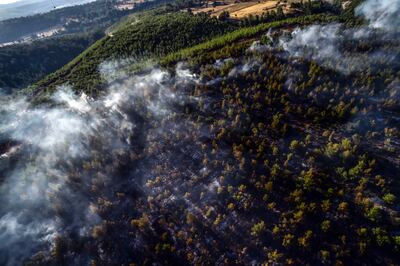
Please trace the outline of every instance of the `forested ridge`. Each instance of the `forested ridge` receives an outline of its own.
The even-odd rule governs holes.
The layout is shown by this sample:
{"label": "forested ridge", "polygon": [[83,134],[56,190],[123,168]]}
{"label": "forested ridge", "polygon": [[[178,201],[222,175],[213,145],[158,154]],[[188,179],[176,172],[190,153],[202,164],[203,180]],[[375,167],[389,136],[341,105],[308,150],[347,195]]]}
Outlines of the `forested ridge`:
{"label": "forested ridge", "polygon": [[235,26],[204,15],[195,16],[182,13],[175,13],[173,14],[163,14],[156,16],[146,14],[138,18],[136,22],[127,22],[128,27],[121,26],[121,30],[117,31],[110,36],[107,36],[97,42],[86,51],[63,68],[40,81],[29,89],[35,93],[44,89],[50,91],[54,90],[56,85],[60,85],[67,81],[72,84],[77,91],[84,91],[90,94],[98,92],[102,81],[99,69],[100,64],[108,60],[116,60],[129,58],[134,61],[140,61],[153,56],[158,57],[201,42],[211,38],[216,35],[220,35],[235,28]]}
{"label": "forested ridge", "polygon": [[15,91],[18,89],[26,87],[42,78],[48,74],[55,71],[72,60],[92,44],[104,35],[101,31],[88,34],[81,34],[72,36],[58,37],[51,40],[43,40],[32,43],[22,44],[0,48],[0,88],[4,90]]}
{"label": "forested ridge", "polygon": [[[7,165],[0,163],[6,180],[2,199],[11,204],[0,208],[3,224],[9,222],[26,234],[3,241],[14,248],[25,242],[22,249],[8,249],[0,245],[1,262],[7,263],[18,255],[29,265],[353,265],[399,265],[400,183],[398,176],[400,165],[400,33],[398,29],[400,7],[391,0],[384,0],[377,8],[372,0],[356,0],[344,10],[277,18],[273,21],[242,25],[200,14],[178,13],[151,12],[124,22],[63,68],[48,76],[24,92],[27,98],[6,104],[1,110],[6,122],[0,123],[1,149],[7,156]],[[32,187],[37,196],[30,198],[23,193]],[[7,121],[14,121],[12,128],[7,126]],[[36,208],[41,208],[41,214],[33,213]],[[28,233],[16,225],[30,229]]]}

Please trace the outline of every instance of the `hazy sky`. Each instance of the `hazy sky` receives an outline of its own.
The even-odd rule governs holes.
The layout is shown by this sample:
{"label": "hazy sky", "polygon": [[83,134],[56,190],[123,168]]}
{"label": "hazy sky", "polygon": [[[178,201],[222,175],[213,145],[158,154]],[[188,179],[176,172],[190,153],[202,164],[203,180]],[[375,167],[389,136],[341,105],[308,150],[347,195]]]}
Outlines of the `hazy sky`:
{"label": "hazy sky", "polygon": [[20,0],[0,0],[0,5],[3,4],[7,4],[17,2],[18,1],[22,1]]}

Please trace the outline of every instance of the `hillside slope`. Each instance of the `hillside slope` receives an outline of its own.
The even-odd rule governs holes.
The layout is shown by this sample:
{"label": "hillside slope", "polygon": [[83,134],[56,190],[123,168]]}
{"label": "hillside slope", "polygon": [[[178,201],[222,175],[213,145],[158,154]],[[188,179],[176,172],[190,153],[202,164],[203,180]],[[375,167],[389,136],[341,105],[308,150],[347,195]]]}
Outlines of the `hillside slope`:
{"label": "hillside slope", "polygon": [[157,16],[145,15],[139,18],[137,22],[131,23],[112,34],[112,36],[107,36],[97,42],[91,47],[67,65],[58,71],[35,84],[30,90],[36,94],[44,90],[49,91],[54,90],[56,86],[67,82],[74,86],[75,91],[81,91],[91,94],[95,94],[99,86],[102,82],[99,70],[101,63],[110,60],[123,59],[140,60],[155,56],[161,56],[201,42],[234,29],[232,25],[204,15],[195,16],[181,13],[170,14]]}
{"label": "hillside slope", "polygon": [[68,36],[38,41],[31,43],[9,46],[0,48],[0,88],[5,92],[10,93],[19,89],[24,88],[38,81],[47,75],[57,70],[72,60],[99,39],[103,37],[105,33],[99,32],[94,32],[87,34],[77,34],[72,36]]}
{"label": "hillside slope", "polygon": [[[32,95],[49,97],[50,103],[32,105],[30,99],[5,100],[0,106],[0,166],[3,182],[0,189],[0,224],[0,264],[60,265],[399,265],[400,235],[400,179],[400,36],[398,16],[400,7],[394,9],[391,0],[385,0],[377,7],[374,0],[367,0],[341,18],[327,15],[303,16],[230,31],[229,25],[206,17],[186,14],[172,14],[130,22],[96,44],[66,67],[50,76],[31,89]],[[215,38],[208,39],[209,29],[203,25],[225,25],[227,33],[211,31]],[[149,55],[157,62],[132,72]],[[138,23],[152,28],[137,28]],[[132,60],[120,60],[127,56],[133,56]]]}
{"label": "hillside slope", "polygon": [[[231,45],[242,40],[249,40],[265,33],[271,28],[304,25],[317,22],[325,22],[334,21],[336,17],[322,14],[286,19],[276,22],[266,23],[256,26],[239,29],[230,33],[222,34],[236,29],[232,24],[220,21],[215,18],[211,18],[206,15],[191,15],[180,13],[168,15],[145,16],[134,22],[129,21],[120,27],[119,31],[115,32],[99,41],[63,68],[41,80],[28,89],[34,97],[44,96],[49,92],[53,91],[58,86],[67,82],[72,85],[76,91],[84,92],[90,95],[95,95],[101,91],[101,86],[105,82],[101,80],[100,69],[101,64],[110,60],[120,60],[127,59],[132,61],[126,65],[144,64],[147,59],[153,59],[164,65],[183,60],[200,52],[205,55],[211,56],[211,51],[220,48]],[[205,41],[219,35],[223,35],[217,38]]]}

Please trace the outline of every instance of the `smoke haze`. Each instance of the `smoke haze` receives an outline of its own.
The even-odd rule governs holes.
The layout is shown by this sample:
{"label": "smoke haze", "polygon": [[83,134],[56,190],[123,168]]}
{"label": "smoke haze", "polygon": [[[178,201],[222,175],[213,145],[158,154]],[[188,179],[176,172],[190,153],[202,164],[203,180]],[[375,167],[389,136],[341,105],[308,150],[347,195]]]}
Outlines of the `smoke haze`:
{"label": "smoke haze", "polygon": [[87,173],[84,180],[74,180],[73,173],[84,169],[82,162],[93,160],[100,153],[118,149],[122,152],[135,145],[135,130],[145,131],[134,121],[142,116],[151,119],[169,116],[171,103],[181,105],[196,99],[186,97],[183,90],[173,91],[174,86],[185,86],[196,81],[195,75],[178,66],[174,78],[166,71],[155,69],[144,75],[131,77],[110,86],[106,96],[98,100],[93,100],[84,94],[76,96],[68,86],[60,87],[52,97],[53,105],[46,107],[33,107],[24,99],[1,103],[0,143],[14,143],[12,148],[1,155],[0,166],[8,170],[3,172],[1,189],[0,226],[0,261],[2,265],[12,265],[21,264],[41,246],[50,246],[56,237],[67,232],[73,232],[83,237],[90,235],[89,228],[101,222],[95,212],[97,203],[92,201],[85,190],[90,188],[91,184],[99,182],[110,182],[113,172],[107,172],[105,165],[104,173],[109,179],[100,181],[98,176]]}
{"label": "smoke haze", "polygon": [[383,1],[371,0],[367,0],[356,9],[356,13],[367,20],[368,25],[363,27],[346,29],[345,26],[337,23],[326,25],[313,25],[303,29],[299,28],[295,29],[289,37],[285,36],[280,38],[278,47],[279,46],[291,56],[305,58],[314,60],[326,67],[338,70],[346,74],[356,71],[360,71],[370,67],[379,69],[382,65],[387,64],[398,63],[399,54],[385,47],[379,47],[371,52],[361,51],[360,52],[348,50],[348,47],[352,47],[356,43],[360,43],[367,40],[375,40],[380,41],[384,40],[389,43],[394,43],[399,47],[399,29],[400,3],[395,0],[387,0]]}

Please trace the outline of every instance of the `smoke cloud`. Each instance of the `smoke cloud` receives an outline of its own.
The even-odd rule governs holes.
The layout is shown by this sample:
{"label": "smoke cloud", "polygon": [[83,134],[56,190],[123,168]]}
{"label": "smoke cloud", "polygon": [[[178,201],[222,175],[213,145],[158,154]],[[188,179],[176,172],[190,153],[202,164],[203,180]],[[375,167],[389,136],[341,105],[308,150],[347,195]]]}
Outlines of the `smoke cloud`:
{"label": "smoke cloud", "polygon": [[366,0],[355,10],[356,14],[362,16],[369,21],[369,27],[373,28],[377,28],[388,31],[399,31],[400,23],[399,17],[400,15],[400,2],[396,0]]}
{"label": "smoke cloud", "polygon": [[[393,44],[400,46],[398,39],[399,29],[400,2],[393,0],[378,1],[376,0],[367,0],[356,9],[356,14],[360,15],[368,21],[368,25],[354,29],[347,29],[344,25],[336,23],[327,25],[313,25],[303,29],[299,28],[295,29],[288,38],[286,35],[280,38],[278,47],[283,49],[289,56],[309,59],[317,62],[326,67],[337,70],[345,74],[349,74],[355,71],[365,70],[366,68],[378,69],[383,65],[388,65],[398,62],[399,54],[384,46],[371,43],[371,40],[381,41],[384,40]],[[373,48],[366,51],[356,51],[352,49],[358,44],[368,42]]]}
{"label": "smoke cloud", "polygon": [[[156,68],[142,75],[135,75],[125,79],[115,79],[115,75],[108,74],[118,72],[118,64],[107,68],[107,73],[103,72],[105,78],[109,78],[110,84],[107,95],[95,100],[85,95],[75,95],[69,86],[61,86],[52,97],[52,104],[48,106],[33,106],[25,99],[15,99],[2,102],[0,109],[1,120],[0,125],[0,166],[2,170],[0,192],[0,263],[4,265],[21,265],[40,249],[45,247],[50,252],[56,238],[65,234],[74,234],[83,237],[90,237],[92,227],[102,222],[96,211],[99,207],[95,198],[89,193],[94,185],[99,184],[113,186],[113,177],[118,175],[115,165],[115,150],[122,154],[127,153],[138,143],[138,134],[146,136],[146,131],[142,124],[143,119],[154,120],[169,116],[172,109],[196,101],[195,97],[189,97],[182,88],[199,82],[196,76],[184,68],[182,64],[178,65],[174,75]],[[102,174],[90,169],[97,168],[91,165],[99,156]]]}
{"label": "smoke cloud", "polygon": [[[82,160],[89,154],[85,146],[88,145],[88,135],[94,131],[94,125],[85,121],[87,118],[93,122],[94,117],[84,118],[80,116],[80,112],[87,112],[89,107],[84,98],[75,99],[63,88],[55,97],[58,103],[65,103],[68,107],[58,108],[30,108],[28,103],[23,99],[7,104],[2,104],[1,111],[2,122],[0,126],[1,142],[10,141],[18,144],[18,151],[5,153],[1,164],[7,159],[17,161],[3,175],[4,180],[0,188],[2,205],[0,209],[0,241],[1,265],[16,265],[21,264],[23,259],[42,243],[52,241],[57,234],[57,228],[67,226],[62,224],[62,212],[66,212],[73,217],[69,226],[78,226],[83,230],[86,225],[96,220],[95,214],[88,212],[81,195],[74,193],[67,184],[69,175],[67,170],[72,170],[67,164],[78,160]],[[62,197],[68,197],[71,201],[59,202]]]}

